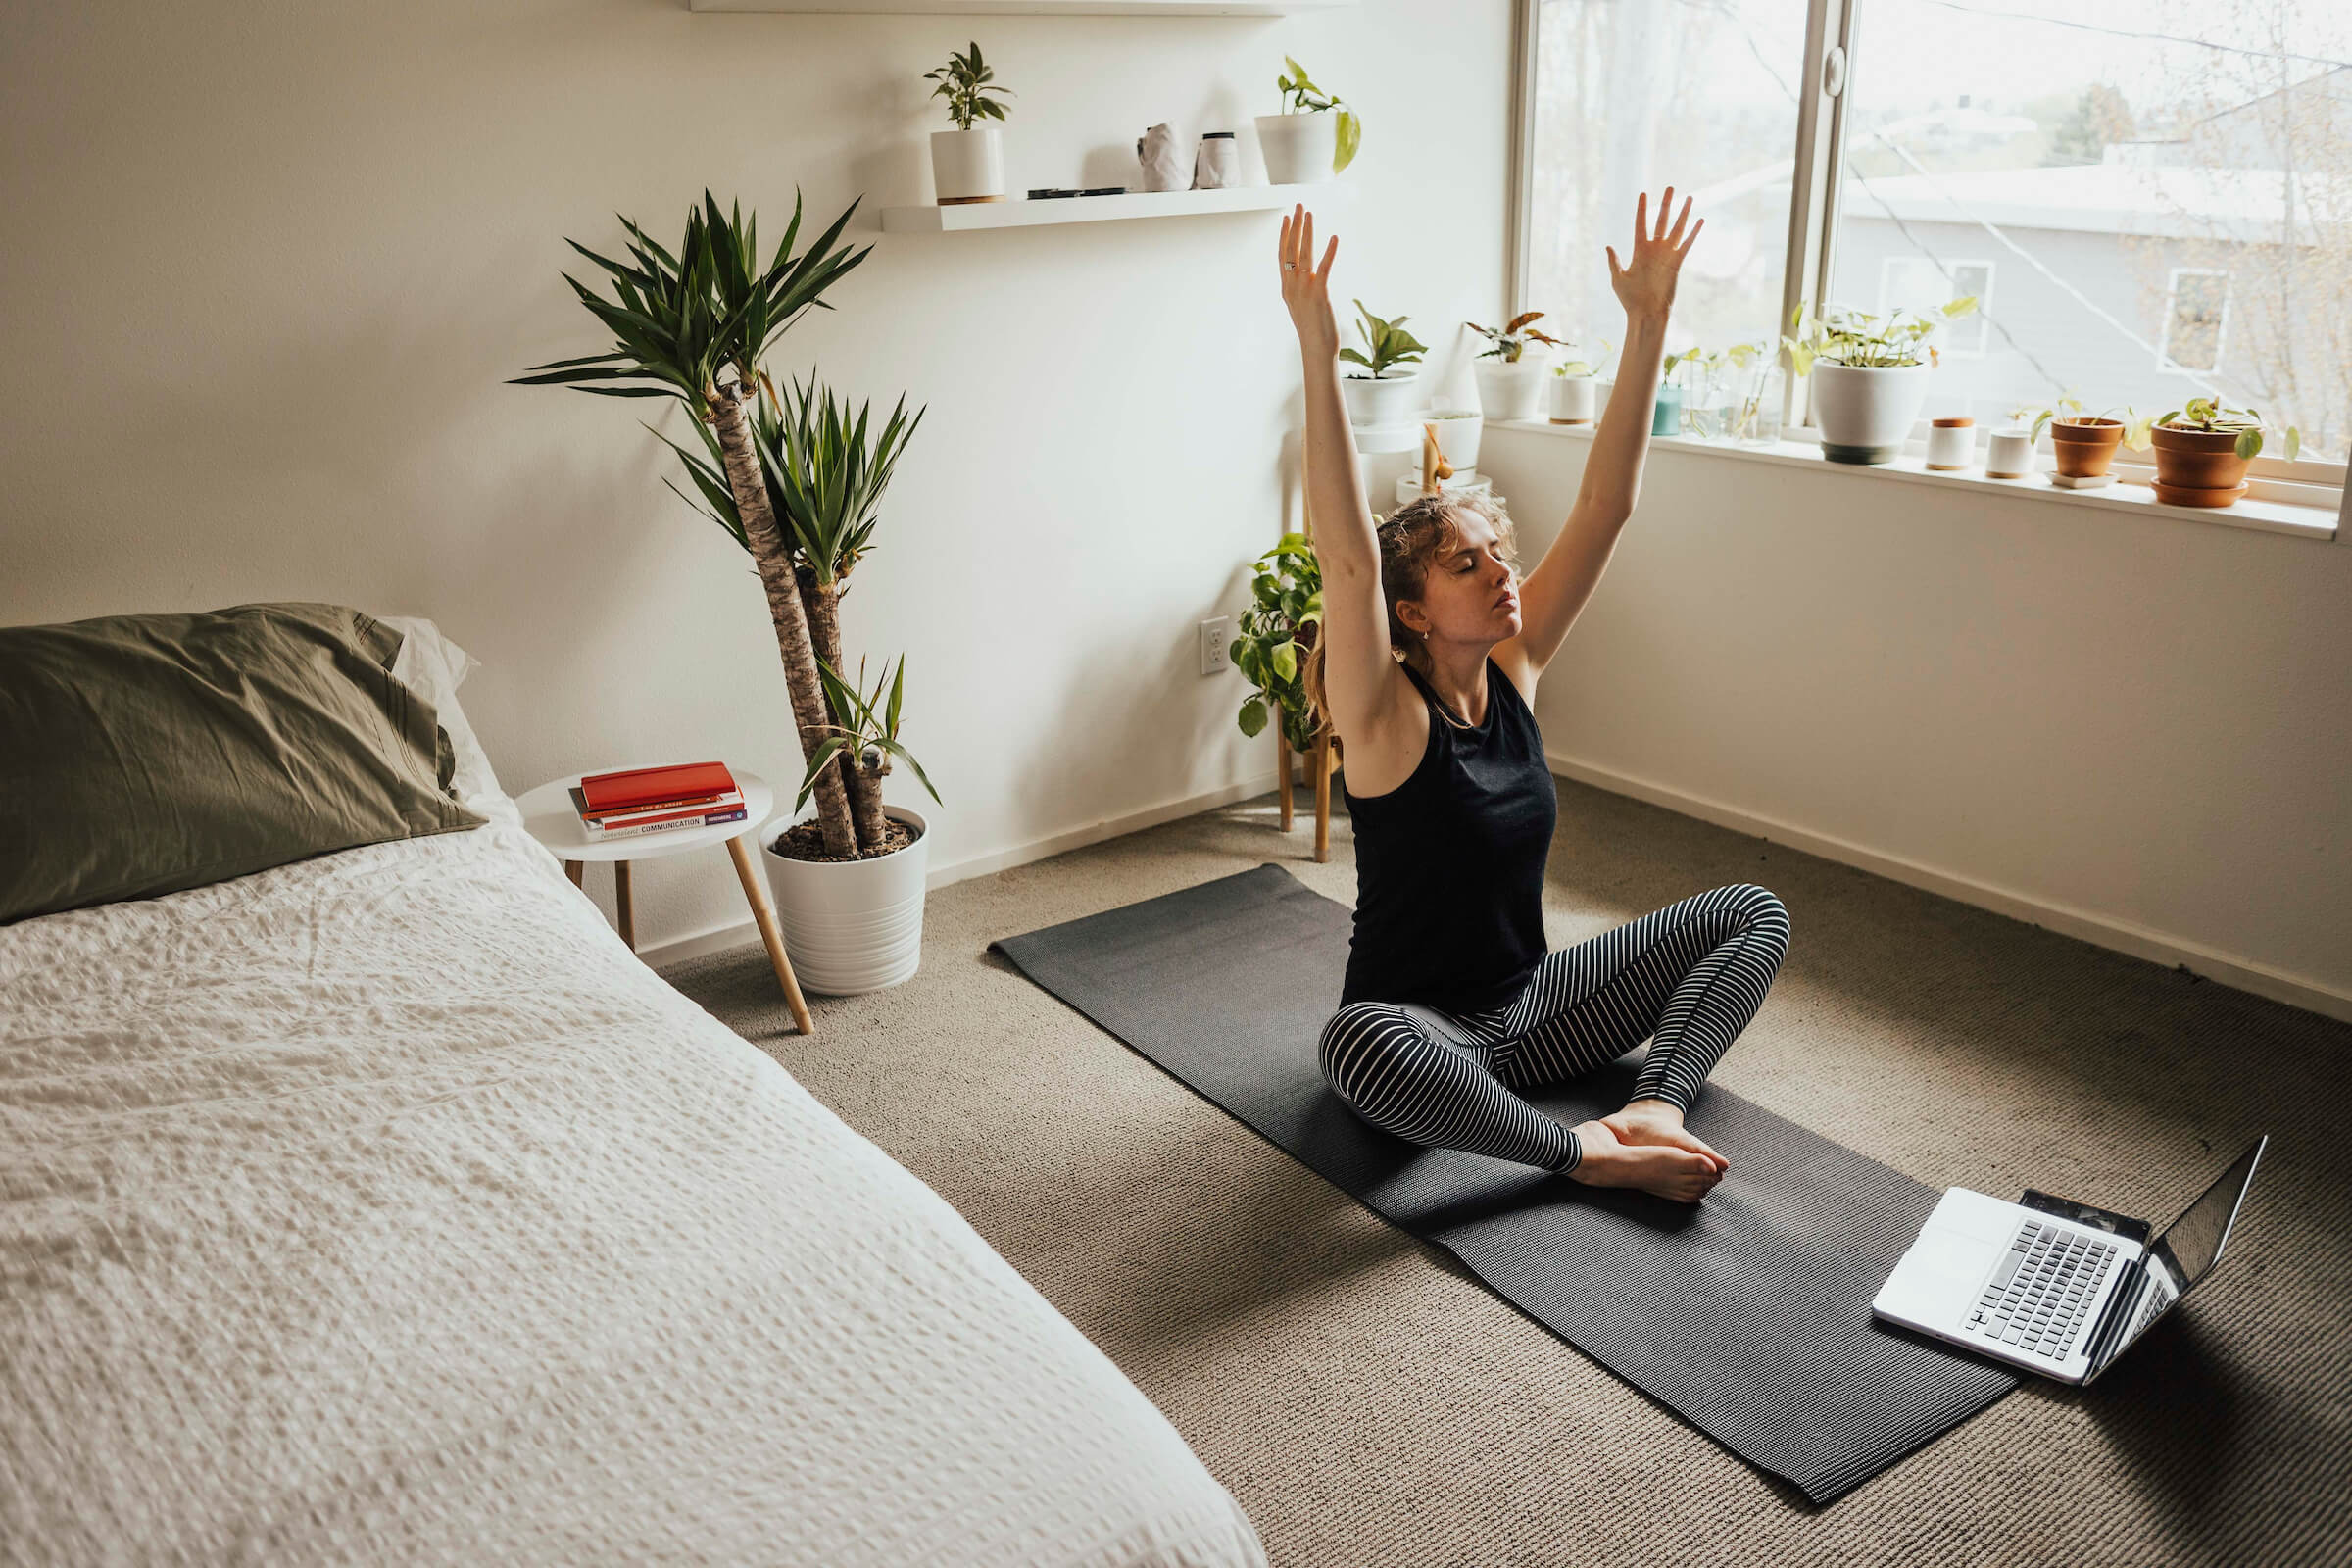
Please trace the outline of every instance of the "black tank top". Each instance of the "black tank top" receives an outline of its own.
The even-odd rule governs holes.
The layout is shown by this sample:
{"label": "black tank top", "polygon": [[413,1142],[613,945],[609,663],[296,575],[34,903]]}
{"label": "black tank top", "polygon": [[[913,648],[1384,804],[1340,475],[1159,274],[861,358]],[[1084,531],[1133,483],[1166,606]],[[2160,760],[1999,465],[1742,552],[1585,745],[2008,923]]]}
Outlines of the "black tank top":
{"label": "black tank top", "polygon": [[1354,831],[1358,893],[1341,1004],[1361,1001],[1407,1002],[1454,1012],[1482,1011],[1516,1001],[1546,950],[1541,903],[1547,853],[1556,822],[1557,801],[1536,719],[1509,677],[1489,658],[1486,719],[1474,728],[1457,728],[1419,672],[1403,666],[1429,708],[1429,740],[1420,762],[1404,784],[1368,800],[1342,789]]}

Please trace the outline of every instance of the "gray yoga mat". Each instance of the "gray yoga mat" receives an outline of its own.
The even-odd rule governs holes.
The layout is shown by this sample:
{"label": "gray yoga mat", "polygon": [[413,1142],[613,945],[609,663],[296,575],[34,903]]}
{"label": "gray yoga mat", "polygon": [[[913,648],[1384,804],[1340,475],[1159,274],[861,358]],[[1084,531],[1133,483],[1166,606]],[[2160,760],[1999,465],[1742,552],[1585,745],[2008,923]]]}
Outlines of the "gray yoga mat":
{"label": "gray yoga mat", "polygon": [[[1397,1226],[1451,1252],[1497,1294],[1746,1460],[1821,1504],[1837,1497],[1998,1399],[2019,1381],[2000,1367],[1873,1320],[1869,1304],[1939,1197],[1907,1177],[1710,1084],[1687,1123],[1733,1161],[1727,1176],[1695,1206],[1630,1191],[1597,1189],[1486,1156],[1413,1146],[1362,1123],[1325,1085],[1316,1060],[1317,1038],[1340,990],[1351,913],[1270,864],[1157,898],[991,944],[1030,978]],[[1642,1062],[1639,1053],[1536,1102],[1571,1124],[1621,1106]]]}

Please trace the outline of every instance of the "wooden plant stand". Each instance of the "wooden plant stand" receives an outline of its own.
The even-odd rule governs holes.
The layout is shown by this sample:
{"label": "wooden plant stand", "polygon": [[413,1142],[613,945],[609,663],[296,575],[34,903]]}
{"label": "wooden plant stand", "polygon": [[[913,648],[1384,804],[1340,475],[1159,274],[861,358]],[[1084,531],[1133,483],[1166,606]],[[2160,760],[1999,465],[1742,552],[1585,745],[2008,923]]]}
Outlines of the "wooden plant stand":
{"label": "wooden plant stand", "polygon": [[[1339,736],[1327,726],[1317,734],[1312,752],[1308,753],[1308,772],[1314,787],[1316,821],[1313,858],[1319,863],[1329,862],[1332,793],[1331,778],[1343,763]],[[1294,825],[1293,758],[1277,710],[1273,728],[1278,760],[1278,800],[1281,831],[1288,833]]]}

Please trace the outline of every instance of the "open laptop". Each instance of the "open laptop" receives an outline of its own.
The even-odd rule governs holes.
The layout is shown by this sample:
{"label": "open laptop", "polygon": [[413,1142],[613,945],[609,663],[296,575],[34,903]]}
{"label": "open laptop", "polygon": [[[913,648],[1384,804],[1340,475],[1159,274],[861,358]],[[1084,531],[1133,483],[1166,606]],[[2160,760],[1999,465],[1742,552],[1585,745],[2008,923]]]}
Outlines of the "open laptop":
{"label": "open laptop", "polygon": [[2227,1168],[2174,1222],[2151,1239],[2152,1223],[2030,1190],[2015,1203],[1960,1188],[1949,1188],[1872,1303],[1875,1315],[2062,1382],[2085,1384],[2095,1380],[2146,1330],[2215,1268],[2268,1141],[2266,1134]]}

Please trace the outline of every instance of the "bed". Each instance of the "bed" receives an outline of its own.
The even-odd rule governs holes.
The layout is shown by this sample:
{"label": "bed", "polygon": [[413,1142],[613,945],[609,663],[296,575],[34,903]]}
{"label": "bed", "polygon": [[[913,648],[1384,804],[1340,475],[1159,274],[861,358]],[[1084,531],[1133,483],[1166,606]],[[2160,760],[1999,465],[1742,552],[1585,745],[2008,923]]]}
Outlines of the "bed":
{"label": "bed", "polygon": [[1212,1568],[1265,1561],[1250,1523],[1143,1394],[932,1191],[824,1108],[786,1072],[644,968],[520,825],[454,703],[463,655],[413,622],[403,676],[436,692],[460,757],[458,790],[485,826],[340,852],[169,896],[44,915],[0,930],[0,1558],[48,1562],[207,1559],[1120,1565]]}

